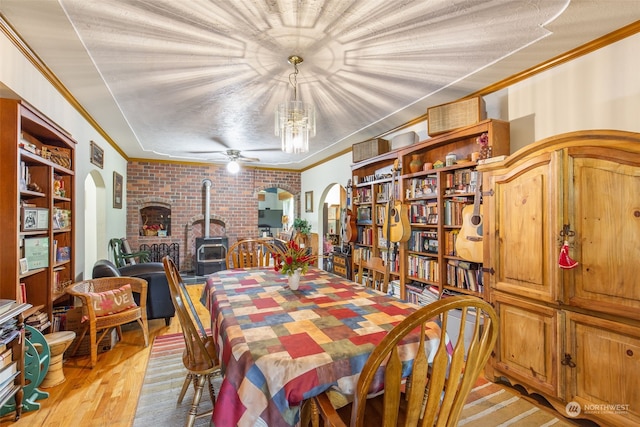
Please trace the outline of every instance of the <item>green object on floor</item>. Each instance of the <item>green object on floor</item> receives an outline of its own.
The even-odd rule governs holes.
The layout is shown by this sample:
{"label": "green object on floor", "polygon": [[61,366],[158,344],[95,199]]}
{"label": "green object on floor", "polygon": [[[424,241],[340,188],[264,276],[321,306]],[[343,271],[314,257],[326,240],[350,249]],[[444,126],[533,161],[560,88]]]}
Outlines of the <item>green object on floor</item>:
{"label": "green object on floor", "polygon": [[[26,329],[29,339],[25,339],[24,370],[25,379],[24,394],[22,405],[23,412],[26,412],[40,409],[40,403],[35,401],[50,397],[49,393],[41,391],[37,388],[43,381],[48,371],[50,360],[50,349],[48,344],[42,333],[38,330],[28,325],[27,324]],[[16,410],[15,397],[12,397],[0,410],[0,417]]]}

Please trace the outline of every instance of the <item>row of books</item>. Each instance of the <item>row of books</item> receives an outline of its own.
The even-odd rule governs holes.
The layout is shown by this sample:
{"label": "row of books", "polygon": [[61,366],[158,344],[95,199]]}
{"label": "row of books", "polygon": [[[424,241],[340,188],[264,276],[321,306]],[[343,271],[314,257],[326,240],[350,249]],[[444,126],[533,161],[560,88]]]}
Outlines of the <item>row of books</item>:
{"label": "row of books", "polygon": [[437,203],[433,202],[434,203],[411,203],[409,207],[409,219],[410,223],[417,224],[437,224]]}
{"label": "row of books", "polygon": [[439,281],[439,271],[437,259],[434,258],[412,255],[407,256],[407,271],[409,276],[436,282]]}
{"label": "row of books", "polygon": [[447,194],[460,193],[472,193],[476,191],[478,172],[470,169],[460,169],[448,174],[445,177],[445,186]]}
{"label": "row of books", "polygon": [[461,226],[463,222],[462,212],[465,206],[473,202],[472,200],[469,200],[465,197],[453,197],[453,198],[445,200],[444,205],[444,225],[448,225]]}
{"label": "row of books", "polygon": [[447,267],[447,281],[449,285],[458,288],[465,289],[476,292],[483,292],[483,277],[481,264],[459,260],[449,260]]}
{"label": "row of books", "polygon": [[357,239],[358,243],[366,245],[372,245],[373,241],[373,229],[370,227],[363,227],[359,226],[358,228],[357,226]]}
{"label": "row of books", "polygon": [[[17,366],[17,361],[13,361],[13,348],[9,344],[21,334],[17,324],[17,319],[14,317],[0,324],[0,402],[5,401],[8,396],[15,390],[14,379],[18,375]],[[2,299],[0,302],[0,314],[7,312],[16,305],[16,300]]]}

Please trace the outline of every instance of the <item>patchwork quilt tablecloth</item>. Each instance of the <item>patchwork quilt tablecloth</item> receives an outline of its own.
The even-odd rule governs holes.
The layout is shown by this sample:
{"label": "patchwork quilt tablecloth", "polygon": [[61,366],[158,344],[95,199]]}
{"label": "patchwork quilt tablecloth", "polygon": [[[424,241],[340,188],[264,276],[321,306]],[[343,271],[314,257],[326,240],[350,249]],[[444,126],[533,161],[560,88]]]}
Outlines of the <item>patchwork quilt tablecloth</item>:
{"label": "patchwork quilt tablecloth", "polygon": [[[371,351],[394,326],[415,310],[416,306],[359,285],[336,275],[317,269],[311,269],[303,276],[298,291],[288,289],[286,276],[275,272],[271,268],[226,270],[209,276],[203,292],[202,300],[211,311],[212,331],[216,339],[224,377],[214,410],[213,419],[215,427],[264,425],[271,427],[295,425],[299,420],[301,402],[334,386],[347,396],[353,394],[359,374]],[[418,340],[409,338],[401,346],[401,357],[409,371]],[[435,351],[438,344],[440,329],[436,323],[431,323],[430,332],[429,351]],[[382,388],[380,383],[373,387]]]}

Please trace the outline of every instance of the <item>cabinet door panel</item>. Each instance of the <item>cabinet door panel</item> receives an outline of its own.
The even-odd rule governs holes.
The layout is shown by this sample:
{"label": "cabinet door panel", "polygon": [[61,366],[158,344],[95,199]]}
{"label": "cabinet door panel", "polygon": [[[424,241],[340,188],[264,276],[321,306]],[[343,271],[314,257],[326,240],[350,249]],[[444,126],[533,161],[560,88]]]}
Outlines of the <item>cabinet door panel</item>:
{"label": "cabinet door panel", "polygon": [[558,153],[547,153],[503,175],[491,176],[489,186],[495,192],[488,205],[489,223],[495,225],[495,234],[489,236],[490,253],[489,262],[496,273],[490,280],[492,287],[502,291],[546,301],[554,301],[558,299],[556,289],[559,282],[559,269],[557,265],[557,254],[546,249],[556,246],[557,233],[559,232],[558,220],[561,201],[557,188],[559,157]]}
{"label": "cabinet door panel", "polygon": [[[609,160],[593,157],[582,157],[580,150],[573,149],[569,155],[573,186],[569,186],[568,192],[572,210],[569,221],[576,233],[575,256],[580,263],[569,275],[569,303],[593,310],[635,316],[640,308],[640,276],[636,267],[640,259],[640,166],[624,164],[634,157],[626,152],[623,158],[616,159],[605,149],[589,155],[607,155]],[[640,164],[640,156],[634,156]]]}
{"label": "cabinet door panel", "polygon": [[[640,377],[640,328],[576,313],[567,312],[567,350],[575,362],[575,368],[567,367],[568,387],[567,401],[575,401],[581,404],[584,411],[589,411],[589,405],[626,405],[621,412],[627,412],[615,415],[613,409],[605,411],[610,422],[617,418],[621,419],[614,425],[640,425],[640,389],[636,380]],[[593,407],[596,412],[602,407]]]}
{"label": "cabinet door panel", "polygon": [[495,301],[496,309],[499,316],[500,335],[498,341],[498,353],[495,360],[495,369],[506,373],[509,377],[517,379],[528,386],[532,386],[552,396],[557,396],[561,393],[558,387],[557,346],[559,321],[559,311],[540,305],[530,303],[501,294],[495,294]]}

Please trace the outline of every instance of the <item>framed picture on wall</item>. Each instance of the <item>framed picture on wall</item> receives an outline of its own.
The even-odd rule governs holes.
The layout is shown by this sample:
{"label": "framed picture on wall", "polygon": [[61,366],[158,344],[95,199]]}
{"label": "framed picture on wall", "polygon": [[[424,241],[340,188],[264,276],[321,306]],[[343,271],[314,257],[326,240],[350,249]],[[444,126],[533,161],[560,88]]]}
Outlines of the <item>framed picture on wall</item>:
{"label": "framed picture on wall", "polygon": [[114,171],[113,174],[113,208],[122,209],[123,187],[123,176],[118,173]]}
{"label": "framed picture on wall", "polygon": [[102,169],[103,168],[104,158],[104,153],[103,149],[98,146],[95,142],[91,141],[90,154],[90,162]]}
{"label": "framed picture on wall", "polygon": [[305,212],[313,212],[313,191],[307,191],[309,192],[305,192]]}

